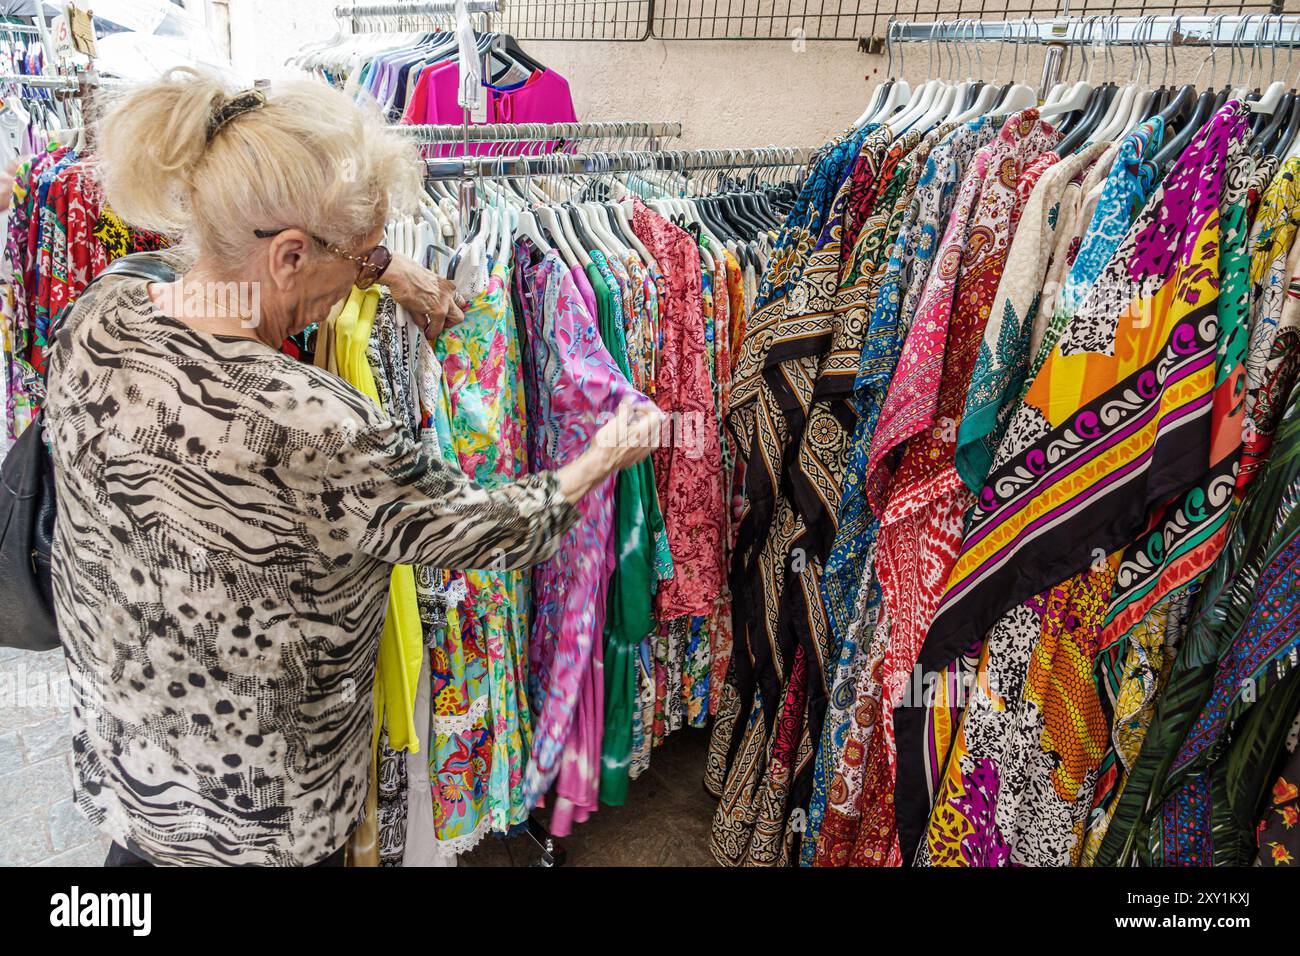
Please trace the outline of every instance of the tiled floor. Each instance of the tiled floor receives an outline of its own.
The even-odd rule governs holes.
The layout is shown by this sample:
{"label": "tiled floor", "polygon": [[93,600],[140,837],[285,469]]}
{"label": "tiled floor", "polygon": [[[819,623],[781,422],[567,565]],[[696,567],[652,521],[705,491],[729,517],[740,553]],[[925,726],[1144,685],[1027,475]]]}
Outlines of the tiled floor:
{"label": "tiled floor", "polygon": [[[630,785],[627,803],[621,807],[603,807],[587,822],[576,826],[571,835],[559,841],[566,852],[565,866],[716,866],[708,850],[710,823],[716,802],[702,787],[708,731],[685,729],[673,734],[653,756],[649,770]],[[540,855],[534,842],[526,835],[503,839],[489,839],[459,861],[466,866],[533,866]],[[545,823],[546,813],[538,814]]]}
{"label": "tiled floor", "polygon": [[101,866],[108,844],[86,821],[72,803],[70,738],[68,728],[69,703],[66,667],[61,650],[38,654],[0,647],[0,866],[60,865]]}
{"label": "tiled floor", "polygon": [[[109,842],[94,831],[72,803],[67,676],[61,650],[38,654],[0,648],[0,866],[60,865],[101,867]],[[673,734],[654,754],[648,771],[631,784],[624,807],[603,807],[560,842],[566,854],[565,866],[715,866],[707,847],[714,800],[703,790],[702,779],[708,740],[707,731],[686,729]],[[541,854],[529,836],[507,839],[490,838],[461,860],[461,866],[525,866],[534,864]],[[537,815],[545,823],[547,813]]]}

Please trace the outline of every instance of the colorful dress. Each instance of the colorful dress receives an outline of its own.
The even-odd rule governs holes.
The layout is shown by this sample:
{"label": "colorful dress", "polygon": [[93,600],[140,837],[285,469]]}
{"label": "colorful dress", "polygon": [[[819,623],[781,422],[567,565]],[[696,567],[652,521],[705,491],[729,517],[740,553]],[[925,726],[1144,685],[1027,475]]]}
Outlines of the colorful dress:
{"label": "colorful dress", "polygon": [[[523,802],[526,810],[536,806],[564,767],[567,776],[557,784],[557,795],[582,811],[591,808],[598,779],[603,686],[593,671],[593,651],[601,643],[614,519],[613,499],[615,479],[611,476],[577,504],[583,520],[564,537],[556,556],[533,570],[535,613],[529,652],[529,698],[533,712],[534,743],[524,779]],[[572,274],[554,250],[536,267],[525,312],[529,372],[538,400],[538,414],[529,419],[539,462],[555,468],[572,460],[589,446],[603,415],[614,412],[624,399],[646,400],[629,383],[602,342],[596,319],[583,304]],[[527,261],[528,251],[517,252],[517,261]]]}
{"label": "colorful dress", "polygon": [[[706,785],[722,798],[715,816],[711,848],[718,861],[763,863],[787,859],[798,834],[787,825],[791,809],[803,806],[812,787],[812,766],[798,755],[812,750],[818,740],[825,694],[828,633],[818,584],[819,564],[831,541],[809,531],[805,520],[815,512],[808,488],[809,446],[823,438],[833,445],[839,424],[812,435],[807,425],[824,356],[828,356],[836,336],[834,307],[841,265],[841,229],[845,215],[863,217],[870,206],[852,213],[855,204],[870,203],[893,138],[886,126],[856,131],[829,151],[810,182],[819,203],[829,201],[817,217],[819,232],[790,265],[774,259],[768,271],[790,269],[779,295],[759,305],[749,317],[736,359],[730,422],[745,469],[745,509],[740,520],[732,569],[736,649],[712,734]],[[785,462],[798,454],[800,466],[784,476]]]}
{"label": "colorful dress", "polygon": [[1250,488],[1227,545],[1207,577],[1199,606],[1187,633],[1143,747],[1097,857],[1097,865],[1195,866],[1249,865],[1262,851],[1254,825],[1259,809],[1273,802],[1286,806],[1288,791],[1276,792],[1276,768],[1285,755],[1300,704],[1300,630],[1294,626],[1300,610],[1300,440],[1300,390],[1293,390],[1269,461]]}
{"label": "colorful dress", "polygon": [[[430,650],[433,734],[429,757],[438,839],[455,852],[463,852],[487,831],[504,832],[526,816],[522,795],[523,770],[531,735],[527,708],[524,701],[529,595],[527,572],[486,569],[444,573],[445,623],[437,632]],[[510,482],[529,471],[525,441],[526,412],[518,337],[509,294],[509,261],[493,263],[485,291],[470,301],[464,322],[445,331],[434,351],[441,370],[449,453],[464,474],[490,489]]]}
{"label": "colorful dress", "polygon": [[[899,713],[899,805],[928,802],[926,760],[938,761],[937,794],[921,854],[928,862],[979,865],[1010,861],[1058,861],[1078,843],[1079,794],[1096,752],[1099,719],[1091,716],[1082,730],[1056,727],[1047,715],[1041,746],[1054,739],[1071,746],[1070,759],[1036,780],[1048,780],[1059,801],[1045,803],[1074,823],[1064,834],[1057,828],[1047,843],[1032,838],[1017,842],[1015,830],[999,826],[1001,731],[975,733],[981,722],[1023,696],[1041,692],[1024,644],[1015,634],[1050,633],[1051,643],[1038,643],[1039,665],[1053,681],[1089,682],[1096,633],[1090,619],[1061,613],[1072,604],[1085,610],[1108,595],[1113,553],[1141,533],[1152,512],[1204,475],[1211,458],[1210,433],[1216,374],[1220,205],[1232,159],[1245,133],[1244,109],[1233,102],[1199,132],[1120,244],[1026,391],[967,528],[961,551],[918,662],[923,671],[941,670],[981,641],[989,626],[999,623],[987,642],[965,719],[950,742],[933,726],[925,740],[924,715]],[[1040,744],[1031,740],[1021,743],[1021,754]],[[904,852],[910,838],[899,819]]]}
{"label": "colorful dress", "polygon": [[[1030,109],[1008,119],[997,135],[974,159],[958,194],[954,211],[886,398],[872,444],[865,483],[868,499],[882,519],[875,550],[875,569],[889,626],[889,659],[897,664],[880,691],[893,697],[901,694],[952,563],[959,549],[963,516],[972,498],[954,467],[957,428],[980,341],[1009,247],[1012,219],[1023,200],[1016,190],[1023,171],[1055,144],[1058,135]],[[897,864],[901,858],[893,834],[892,807],[885,793],[863,789],[859,813],[881,814],[881,820],[864,821],[851,858],[854,863]],[[891,747],[867,746],[866,760],[885,762],[872,776],[883,781],[890,776]],[[888,719],[871,736],[890,733]]]}
{"label": "colorful dress", "polygon": [[670,436],[653,455],[653,468],[673,563],[673,576],[663,583],[656,595],[655,612],[659,620],[707,613],[724,589],[723,520],[721,454],[701,305],[701,274],[698,247],[689,235],[638,201],[632,214],[632,226],[638,238],[667,272],[665,294],[659,298],[663,308],[662,349],[656,375],[654,399],[669,419]]}
{"label": "colorful dress", "polygon": [[837,657],[814,772],[814,787],[808,811],[808,832],[801,846],[801,863],[832,864],[829,836],[824,850],[819,849],[821,827],[829,806],[836,818],[831,828],[841,830],[834,842],[839,843],[851,825],[844,817],[855,812],[860,748],[847,745],[851,712],[857,703],[856,682],[868,650],[866,639],[874,631],[879,594],[871,568],[878,521],[867,505],[863,485],[872,435],[921,289],[925,284],[937,245],[937,226],[948,218],[967,164],[995,132],[983,118],[958,127],[941,126],[911,155],[907,189],[912,193],[889,252],[875,297],[854,383],[853,405],[858,417],[847,451],[837,529],[821,582]]}

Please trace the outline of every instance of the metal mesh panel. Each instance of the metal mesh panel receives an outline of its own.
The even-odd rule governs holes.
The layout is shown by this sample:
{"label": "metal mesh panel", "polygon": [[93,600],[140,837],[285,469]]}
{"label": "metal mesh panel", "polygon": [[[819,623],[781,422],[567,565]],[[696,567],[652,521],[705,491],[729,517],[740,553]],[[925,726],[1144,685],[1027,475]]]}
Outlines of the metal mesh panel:
{"label": "metal mesh panel", "polygon": [[643,40],[650,36],[654,0],[506,0],[505,13],[493,19],[502,22],[505,31],[521,39],[603,40],[608,41]]}
{"label": "metal mesh panel", "polygon": [[505,13],[492,18],[519,39],[640,40],[650,37],[679,40],[715,39],[844,40],[884,36],[889,19],[924,21],[961,18],[997,20],[1033,17],[1113,15],[1138,16],[1149,14],[1226,15],[1300,12],[1300,0],[1053,0],[761,0],[506,0]]}
{"label": "metal mesh panel", "polygon": [[881,0],[875,3],[852,0],[656,0],[652,35],[667,39],[732,39],[849,40],[885,34],[889,19],[920,21],[963,19],[1004,20],[1033,17],[1113,15],[1138,16],[1149,14],[1222,15],[1277,13],[1300,11],[1300,0],[1150,0],[926,0]]}

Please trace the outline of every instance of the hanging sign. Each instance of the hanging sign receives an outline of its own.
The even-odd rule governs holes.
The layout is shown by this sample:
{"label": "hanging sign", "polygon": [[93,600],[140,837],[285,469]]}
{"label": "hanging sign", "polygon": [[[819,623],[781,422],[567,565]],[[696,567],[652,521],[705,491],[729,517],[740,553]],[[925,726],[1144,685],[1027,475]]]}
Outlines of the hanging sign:
{"label": "hanging sign", "polygon": [[66,16],[70,27],[71,39],[73,45],[77,51],[91,58],[96,57],[96,49],[93,14],[88,10],[69,4]]}

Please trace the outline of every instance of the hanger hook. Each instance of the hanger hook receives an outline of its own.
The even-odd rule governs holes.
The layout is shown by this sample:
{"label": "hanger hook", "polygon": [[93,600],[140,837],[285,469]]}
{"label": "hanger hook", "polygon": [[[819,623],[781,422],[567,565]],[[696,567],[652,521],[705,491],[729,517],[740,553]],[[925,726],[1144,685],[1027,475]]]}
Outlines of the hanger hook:
{"label": "hanger hook", "polygon": [[886,46],[887,62],[886,79],[893,79],[893,34],[895,26],[895,21],[892,17],[887,23]]}
{"label": "hanger hook", "polygon": [[1283,36],[1284,18],[1280,13],[1275,17],[1277,28],[1277,37],[1276,41],[1272,46],[1272,50],[1271,71],[1276,79],[1277,75],[1277,47],[1282,44]]}
{"label": "hanger hook", "polygon": [[935,30],[939,29],[939,20],[930,24],[930,38],[926,43],[926,74],[935,75]]}
{"label": "hanger hook", "polygon": [[1154,64],[1150,52],[1150,48],[1154,41],[1157,17],[1153,15],[1148,18],[1145,43],[1143,45],[1143,50],[1147,65],[1147,74],[1146,85],[1150,87],[1154,68]]}
{"label": "hanger hook", "polygon": [[1129,83],[1132,84],[1136,83],[1140,69],[1139,65],[1140,59],[1138,48],[1141,29],[1141,19],[1134,24],[1129,37],[1130,52],[1130,66]]}
{"label": "hanger hook", "polygon": [[1013,57],[1013,62],[1011,67],[1010,80],[1013,84],[1018,74],[1018,70],[1020,46],[1018,35],[1015,28],[1011,27],[1008,31],[1008,42],[1012,45]]}
{"label": "hanger hook", "polygon": [[1175,14],[1166,37],[1166,42],[1164,52],[1164,68],[1161,83],[1162,87],[1167,85],[1170,72],[1171,60],[1174,54],[1174,43],[1175,35],[1179,33],[1182,19],[1182,15]]}
{"label": "hanger hook", "polygon": [[1237,75],[1237,67],[1238,49],[1243,31],[1244,17],[1239,17],[1233,29],[1231,42],[1229,48],[1229,72],[1227,86],[1232,87]]}
{"label": "hanger hook", "polygon": [[1210,34],[1208,38],[1210,51],[1204,58],[1193,79],[1193,85],[1196,85],[1202,70],[1212,63],[1209,82],[1213,86],[1217,69],[1218,35],[1225,15],[1216,15],[1212,21]]}

